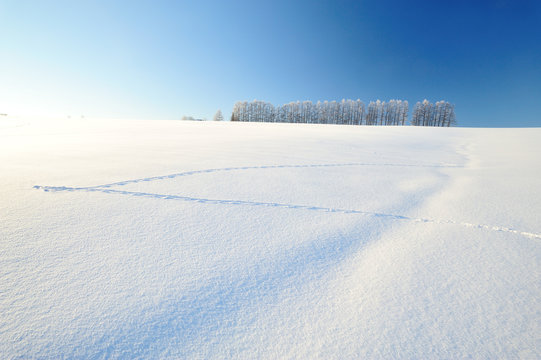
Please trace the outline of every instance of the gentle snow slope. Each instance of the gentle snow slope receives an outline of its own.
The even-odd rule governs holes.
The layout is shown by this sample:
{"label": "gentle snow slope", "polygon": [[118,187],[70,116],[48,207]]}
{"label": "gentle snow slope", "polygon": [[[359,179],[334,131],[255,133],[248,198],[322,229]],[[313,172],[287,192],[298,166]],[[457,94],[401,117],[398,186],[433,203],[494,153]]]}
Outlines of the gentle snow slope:
{"label": "gentle snow slope", "polygon": [[0,352],[3,358],[110,358],[465,358],[541,358],[540,220],[541,129],[473,129],[197,122],[76,120],[69,121],[0,119]]}

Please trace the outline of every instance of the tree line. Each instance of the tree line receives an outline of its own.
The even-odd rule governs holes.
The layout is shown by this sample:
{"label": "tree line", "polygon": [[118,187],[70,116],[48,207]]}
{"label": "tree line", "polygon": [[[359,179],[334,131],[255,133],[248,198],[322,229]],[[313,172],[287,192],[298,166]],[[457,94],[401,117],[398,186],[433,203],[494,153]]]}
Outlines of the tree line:
{"label": "tree line", "polygon": [[[237,102],[234,106],[231,117],[231,121],[253,122],[315,123],[322,124],[376,125],[405,125],[408,118],[409,105],[407,100],[371,101],[366,107],[361,100],[345,100],[339,101],[326,101],[314,103],[310,101],[299,101],[277,106],[267,102],[256,100],[249,102],[245,101]],[[454,106],[442,100],[432,104],[426,100],[416,103],[413,113],[411,124],[421,126],[450,126],[455,124]]]}
{"label": "tree line", "polygon": [[432,104],[426,99],[422,103],[418,101],[413,110],[411,124],[417,126],[446,126],[448,127],[456,124],[456,120],[454,110],[454,105],[451,104],[442,100]]}

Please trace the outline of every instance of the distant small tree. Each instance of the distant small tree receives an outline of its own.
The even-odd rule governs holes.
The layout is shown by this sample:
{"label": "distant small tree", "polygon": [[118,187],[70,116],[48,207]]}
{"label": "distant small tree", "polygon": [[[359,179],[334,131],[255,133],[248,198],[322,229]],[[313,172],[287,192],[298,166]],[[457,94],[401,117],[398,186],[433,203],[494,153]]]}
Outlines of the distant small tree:
{"label": "distant small tree", "polygon": [[221,110],[218,110],[214,116],[213,119],[215,121],[222,121],[224,120]]}

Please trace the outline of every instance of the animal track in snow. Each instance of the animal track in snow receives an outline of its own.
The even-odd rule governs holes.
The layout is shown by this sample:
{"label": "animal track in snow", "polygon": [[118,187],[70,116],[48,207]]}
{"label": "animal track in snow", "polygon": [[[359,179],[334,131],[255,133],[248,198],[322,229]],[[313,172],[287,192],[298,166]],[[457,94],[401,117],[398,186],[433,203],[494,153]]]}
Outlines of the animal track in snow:
{"label": "animal track in snow", "polygon": [[240,200],[200,198],[187,196],[116,190],[111,187],[143,182],[147,182],[200,174],[230,171],[236,171],[256,169],[301,168],[328,167],[355,166],[382,166],[415,167],[458,168],[462,168],[463,166],[451,164],[405,164],[383,163],[342,163],[340,164],[313,164],[291,165],[271,165],[236,167],[218,168],[189,171],[166,175],[135,179],[100,185],[87,187],[45,186],[35,185],[33,188],[42,190],[46,192],[74,191],[97,192],[169,200],[176,200],[209,204],[241,205],[246,206],[259,206],[316,211],[349,214],[388,218],[396,220],[403,220],[416,222],[459,225],[465,227],[484,229],[490,231],[507,232],[534,239],[541,239],[541,234],[526,232],[506,227],[481,224],[476,224],[443,219],[417,218],[400,215],[366,211],[361,210],[333,208],[307,205]]}
{"label": "animal track in snow", "polygon": [[187,176],[219,172],[248,170],[261,169],[261,170],[268,169],[297,168],[337,167],[356,166],[382,166],[405,167],[443,168],[461,168],[464,166],[452,164],[410,164],[388,163],[341,163],[337,164],[308,164],[286,165],[267,165],[255,166],[233,167],[207,169],[188,171],[166,175],[143,178],[134,179],[99,185],[87,187],[71,187],[71,189],[82,190],[98,188],[108,188],[116,186],[122,186],[130,184],[153,181],[170,179]]}

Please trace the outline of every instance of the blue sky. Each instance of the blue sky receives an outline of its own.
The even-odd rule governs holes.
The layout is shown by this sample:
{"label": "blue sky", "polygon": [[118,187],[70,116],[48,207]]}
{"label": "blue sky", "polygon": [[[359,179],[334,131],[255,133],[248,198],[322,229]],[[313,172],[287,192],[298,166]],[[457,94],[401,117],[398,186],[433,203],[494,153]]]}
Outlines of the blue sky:
{"label": "blue sky", "polygon": [[234,1],[50,1],[0,0],[0,113],[17,113],[130,118],[177,119],[184,115],[211,118],[218,108],[228,117],[235,101],[259,99],[278,104],[299,100],[340,100],[344,98],[371,100],[405,99],[413,104],[426,98],[432,101],[443,99],[455,104],[459,126],[541,126],[541,0],[452,1]]}

